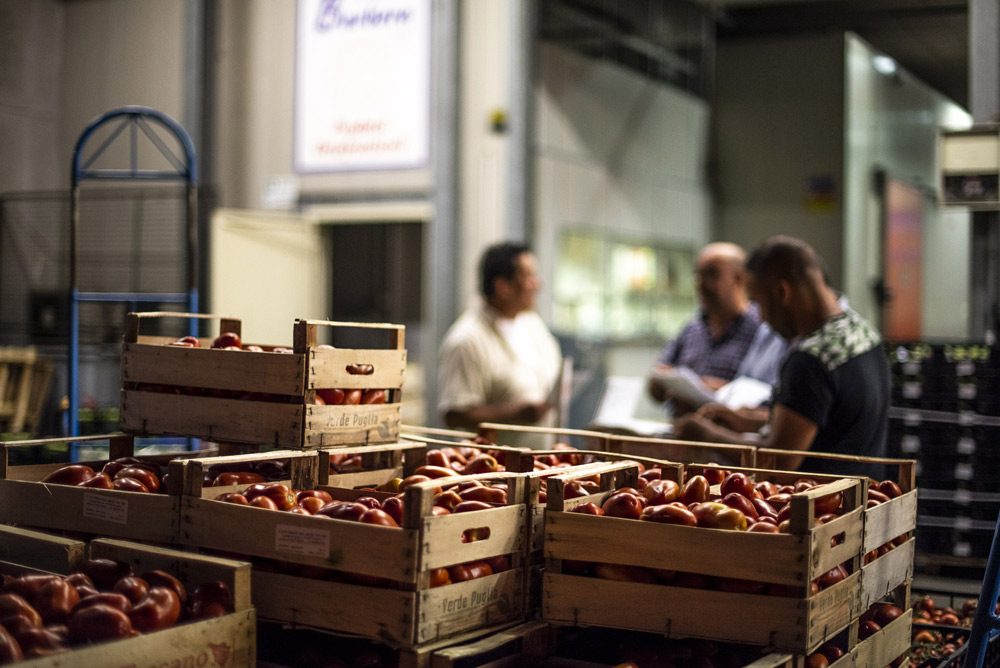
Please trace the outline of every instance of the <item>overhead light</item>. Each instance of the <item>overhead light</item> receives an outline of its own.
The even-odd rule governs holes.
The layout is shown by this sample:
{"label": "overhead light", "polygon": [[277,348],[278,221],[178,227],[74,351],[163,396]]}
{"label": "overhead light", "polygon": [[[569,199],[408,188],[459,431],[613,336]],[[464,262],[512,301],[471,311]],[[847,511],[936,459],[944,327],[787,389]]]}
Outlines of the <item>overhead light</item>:
{"label": "overhead light", "polygon": [[897,62],[891,57],[882,54],[873,56],[872,61],[873,69],[881,74],[888,76],[892,76],[896,74],[898,70]]}

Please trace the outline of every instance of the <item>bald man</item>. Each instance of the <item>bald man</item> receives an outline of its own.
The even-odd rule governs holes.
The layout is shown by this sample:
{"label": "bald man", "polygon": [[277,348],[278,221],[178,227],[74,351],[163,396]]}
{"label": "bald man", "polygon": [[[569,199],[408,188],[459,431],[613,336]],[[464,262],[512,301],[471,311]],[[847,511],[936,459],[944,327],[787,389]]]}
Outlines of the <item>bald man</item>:
{"label": "bald man", "polygon": [[[798,451],[815,451],[884,457],[891,389],[888,364],[879,332],[853,310],[843,310],[837,295],[824,278],[821,259],[806,242],[782,235],[769,239],[754,252],[747,264],[749,295],[759,306],[762,317],[781,337],[794,342],[782,365],[772,407],[769,430],[756,445]],[[674,435],[691,440],[736,443],[748,442],[741,435],[710,420],[719,417],[701,414],[685,416],[674,422]],[[814,459],[809,471],[879,475],[881,470],[868,470],[855,464],[845,466]],[[793,456],[780,463],[783,468],[798,468],[804,457]]]}
{"label": "bald man", "polygon": [[[747,369],[745,358],[752,347],[768,351],[753,361],[753,372],[742,372],[772,385],[776,382],[783,346],[761,345],[762,340],[772,340],[776,338],[762,323],[757,306],[748,300],[745,267],[746,255],[742,248],[732,243],[720,242],[707,245],[700,252],[695,263],[695,281],[700,310],[664,348],[648,382],[648,392],[657,402],[673,399],[657,375],[673,367],[686,366],[700,376],[710,388],[717,389],[735,378],[741,369]],[[675,414],[683,413],[685,408],[675,403]]]}

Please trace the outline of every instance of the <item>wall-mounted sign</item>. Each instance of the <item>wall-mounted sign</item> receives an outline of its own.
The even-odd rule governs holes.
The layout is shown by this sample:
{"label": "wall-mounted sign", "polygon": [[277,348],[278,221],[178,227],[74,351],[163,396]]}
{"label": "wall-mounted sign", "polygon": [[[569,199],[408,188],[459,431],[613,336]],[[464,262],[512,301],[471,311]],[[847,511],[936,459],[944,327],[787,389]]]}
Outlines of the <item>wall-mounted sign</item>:
{"label": "wall-mounted sign", "polygon": [[431,74],[431,0],[297,0],[294,166],[298,173],[418,168],[429,162]]}

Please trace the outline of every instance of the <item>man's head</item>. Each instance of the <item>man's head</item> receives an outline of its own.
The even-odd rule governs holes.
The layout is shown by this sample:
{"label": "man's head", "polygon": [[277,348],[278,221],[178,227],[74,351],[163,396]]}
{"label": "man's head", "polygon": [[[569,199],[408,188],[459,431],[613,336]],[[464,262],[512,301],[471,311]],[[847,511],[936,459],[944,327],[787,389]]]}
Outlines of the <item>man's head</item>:
{"label": "man's head", "polygon": [[744,264],[746,257],[745,252],[737,245],[725,242],[708,244],[701,251],[696,259],[695,272],[696,288],[701,305],[709,317],[733,318],[744,310],[747,302]]}
{"label": "man's head", "polygon": [[800,239],[781,235],[769,238],[755,250],[747,261],[748,285],[749,295],[760,307],[761,317],[786,340],[802,333],[801,322],[810,323],[820,317],[819,308],[823,303],[823,298],[833,294],[824,277],[824,264],[811,246]]}
{"label": "man's head", "polygon": [[535,295],[541,287],[541,281],[537,273],[535,258],[528,245],[506,242],[489,246],[480,259],[480,289],[487,302],[507,317],[511,317],[523,311],[533,310],[535,304]]}

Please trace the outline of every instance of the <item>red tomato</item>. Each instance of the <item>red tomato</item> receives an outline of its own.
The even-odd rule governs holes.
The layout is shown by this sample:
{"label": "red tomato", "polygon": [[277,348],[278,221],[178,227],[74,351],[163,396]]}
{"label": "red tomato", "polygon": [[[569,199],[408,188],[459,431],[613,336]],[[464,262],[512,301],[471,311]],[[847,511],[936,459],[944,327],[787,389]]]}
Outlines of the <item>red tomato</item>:
{"label": "red tomato", "polygon": [[165,587],[173,590],[177,595],[182,604],[187,601],[187,594],[185,586],[174,576],[162,570],[154,570],[144,574],[143,579],[147,581],[151,587]]}
{"label": "red tomato", "polygon": [[343,402],[343,405],[356,405],[360,404],[362,393],[362,389],[351,389],[349,390],[345,390],[345,394]]}
{"label": "red tomato", "polygon": [[364,514],[371,509],[361,504],[347,501],[334,501],[333,503],[327,504],[317,511],[315,515],[323,515],[335,519],[350,521],[359,521]]}
{"label": "red tomato", "polygon": [[435,479],[447,477],[457,477],[459,474],[451,468],[444,466],[424,465],[417,468],[414,472],[415,475],[424,475],[432,479]]}
{"label": "red tomato", "polygon": [[140,493],[149,493],[150,491],[143,482],[135,478],[129,477],[121,477],[113,480],[113,487],[115,490]]}
{"label": "red tomato", "polygon": [[233,598],[229,587],[221,581],[213,581],[200,584],[191,595],[192,606],[191,615],[193,619],[202,619],[226,614],[234,610]]}
{"label": "red tomato", "polygon": [[574,507],[571,512],[601,516],[604,515],[603,509],[599,506],[591,502],[580,504]]}
{"label": "red tomato", "polygon": [[160,482],[157,476],[149,470],[138,467],[127,467],[120,470],[115,476],[115,480],[126,477],[138,479],[150,492],[157,492],[160,487]]}
{"label": "red tomato", "polygon": [[902,495],[902,491],[898,484],[890,480],[885,480],[877,484],[877,491],[878,491],[890,499],[896,498]]}
{"label": "red tomato", "polygon": [[119,593],[99,593],[82,598],[72,609],[71,615],[75,614],[81,610],[96,605],[104,605],[118,609],[127,614],[132,609],[132,602],[125,596]]}
{"label": "red tomato", "polygon": [[448,568],[437,568],[435,569],[431,569],[429,573],[430,579],[430,587],[433,588],[452,584],[449,573]]}
{"label": "red tomato", "polygon": [[403,523],[403,512],[404,504],[402,499],[398,497],[391,497],[382,502],[382,510],[389,514],[401,527]]}
{"label": "red tomato", "polygon": [[148,595],[134,606],[129,615],[131,621],[134,628],[145,633],[171,627],[175,624],[180,614],[180,600],[176,592],[172,589],[164,587],[154,587],[148,590]]}
{"label": "red tomato", "polygon": [[759,533],[780,533],[777,525],[765,520],[759,520],[748,527],[748,532]]}
{"label": "red tomato", "polygon": [[642,513],[643,505],[638,496],[627,492],[617,492],[604,501],[602,508],[605,516],[616,517],[630,519],[638,519]]}
{"label": "red tomato", "polygon": [[145,599],[150,590],[150,585],[144,579],[134,576],[127,576],[118,580],[113,587],[113,592],[121,594],[124,596],[134,605]]}
{"label": "red tomato", "polygon": [[653,576],[648,569],[640,567],[627,565],[604,563],[598,563],[594,565],[594,573],[596,577],[604,579],[617,580],[650,584],[654,582]]}
{"label": "red tomato", "polygon": [[762,499],[753,499],[752,503],[757,513],[759,518],[769,517],[777,521],[777,512],[771,504]]}
{"label": "red tomato", "polygon": [[828,658],[822,652],[817,652],[807,656],[805,662],[805,668],[828,668],[829,664]]}
{"label": "red tomato", "polygon": [[122,577],[133,574],[131,566],[127,564],[116,562],[112,560],[99,558],[84,560],[78,567],[80,571],[89,577],[98,590],[111,590],[115,583]]}
{"label": "red tomato", "polygon": [[0,664],[16,663],[23,660],[24,656],[18,643],[13,636],[6,631],[3,626],[0,626]]}
{"label": "red tomato", "polygon": [[706,478],[711,485],[720,484],[729,473],[724,469],[711,467],[703,469],[702,475]]}
{"label": "red tomato", "polygon": [[242,494],[235,492],[230,492],[221,494],[215,497],[215,500],[238,505],[249,505],[249,500]]}
{"label": "red tomato", "polygon": [[724,497],[731,493],[737,493],[747,498],[748,500],[753,498],[753,483],[747,475],[742,473],[736,472],[728,475],[721,484],[720,493]]}
{"label": "red tomato", "polygon": [[25,659],[45,657],[68,650],[68,639],[61,634],[49,628],[33,628],[13,633],[21,649]]}
{"label": "red tomato", "polygon": [[813,479],[807,478],[801,478],[796,481],[793,487],[794,493],[806,491],[815,487],[819,484]]}
{"label": "red tomato", "polygon": [[221,334],[212,341],[211,348],[216,349],[226,349],[231,348],[242,349],[242,340],[238,333],[231,332],[226,332]]}
{"label": "red tomato", "polygon": [[264,495],[260,495],[249,501],[249,506],[270,510],[278,510],[278,506],[272,498]]}
{"label": "red tomato", "polygon": [[452,509],[452,513],[472,512],[482,510],[487,510],[495,508],[491,504],[484,502],[471,500],[469,501],[463,501],[457,505]]}
{"label": "red tomato", "polygon": [[721,503],[742,512],[746,518],[748,522],[757,520],[759,516],[754,503],[746,497],[741,494],[731,493],[726,495],[722,498]]}
{"label": "red tomato", "polygon": [[399,524],[393,519],[391,515],[380,509],[374,508],[370,508],[357,520],[362,523],[398,528]]}
{"label": "red tomato", "polygon": [[481,501],[492,504],[502,505],[506,505],[507,501],[507,491],[501,488],[486,486],[477,486],[463,490],[458,494],[463,501]]}
{"label": "red tomato", "polygon": [[704,476],[700,475],[694,475],[685,484],[680,499],[685,506],[695,503],[699,503],[707,501],[709,496],[710,486],[708,479]]}
{"label": "red tomato", "polygon": [[483,453],[475,456],[469,460],[464,468],[464,472],[468,475],[490,473],[495,472],[499,470],[499,464],[495,458],[491,455]]}
{"label": "red tomato", "polygon": [[96,473],[93,469],[88,466],[80,464],[72,464],[60,468],[44,477],[40,482],[44,483],[74,485],[78,485],[94,477]]}
{"label": "red tomato", "polygon": [[646,500],[649,505],[661,505],[670,503],[681,498],[681,488],[675,481],[659,479],[648,482],[641,494]]}
{"label": "red tomato", "polygon": [[367,389],[369,390],[364,390],[360,399],[360,404],[364,405],[385,404],[386,402],[386,395],[384,389]]}
{"label": "red tomato", "polygon": [[317,389],[316,392],[317,396],[323,400],[326,405],[340,405],[344,403],[345,395],[345,390],[338,388],[325,388],[323,389]]}
{"label": "red tomato", "polygon": [[745,531],[747,527],[747,518],[742,512],[718,502],[711,501],[695,505],[691,510],[697,519],[699,527],[703,527],[727,530],[734,530]]}
{"label": "red tomato", "polygon": [[39,589],[31,601],[32,605],[41,616],[44,624],[63,623],[68,619],[73,606],[79,601],[79,595],[76,589],[63,578],[55,577]]}
{"label": "red tomato", "polygon": [[0,594],[0,620],[4,620],[9,617],[20,616],[29,621],[31,626],[36,627],[42,627],[43,621],[38,612],[29,603],[25,598],[19,595],[11,593]]}
{"label": "red tomato", "polygon": [[669,524],[673,524],[693,527],[697,526],[697,519],[693,513],[680,503],[665,504],[652,506],[647,506],[642,512],[640,520]]}
{"label": "red tomato", "polygon": [[864,621],[866,622],[861,622],[858,628],[858,636],[859,640],[867,639],[876,633],[881,630],[881,626],[873,621]]}
{"label": "red tomato", "polygon": [[883,603],[881,604],[876,604],[875,609],[872,615],[872,621],[876,622],[881,627],[885,627],[904,613],[901,608],[889,603]]}
{"label": "red tomato", "polygon": [[819,497],[814,499],[814,516],[817,517],[828,514],[835,513],[841,506],[843,498],[843,492],[839,491],[832,494]]}
{"label": "red tomato", "polygon": [[484,577],[492,575],[492,570],[486,562],[482,561],[475,561],[448,567],[448,571],[451,582],[456,583]]}

